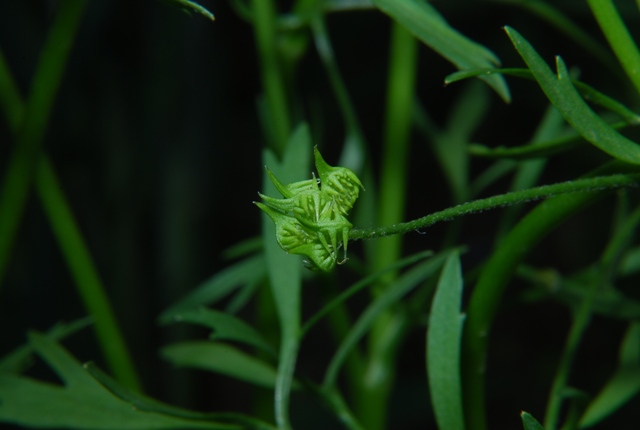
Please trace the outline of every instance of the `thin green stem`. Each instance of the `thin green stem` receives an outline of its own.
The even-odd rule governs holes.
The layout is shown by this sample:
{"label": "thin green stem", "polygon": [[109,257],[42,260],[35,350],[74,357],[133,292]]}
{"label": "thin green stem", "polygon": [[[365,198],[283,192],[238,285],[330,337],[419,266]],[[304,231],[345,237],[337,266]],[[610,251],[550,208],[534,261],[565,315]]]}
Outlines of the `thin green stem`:
{"label": "thin green stem", "polygon": [[271,135],[270,144],[277,154],[282,154],[291,130],[291,123],[285,87],[277,52],[276,43],[276,11],[273,0],[253,0],[254,29],[260,65],[263,89],[266,97],[266,118]]}
{"label": "thin green stem", "polygon": [[[401,25],[394,23],[392,29],[389,80],[387,91],[387,100],[386,123],[381,173],[382,182],[380,188],[380,193],[378,215],[378,223],[384,225],[397,223],[402,220],[405,208],[407,169],[407,158],[414,100],[418,41]],[[382,268],[395,261],[400,254],[402,242],[400,236],[380,241],[377,245],[374,266],[378,269]]]}
{"label": "thin green stem", "polygon": [[36,71],[17,140],[2,183],[0,193],[0,283],[4,275],[8,262],[11,248],[17,232],[19,222],[22,216],[43,138],[49,119],[52,106],[58,89],[81,16],[86,4],[86,0],[68,0],[61,3],[41,55],[39,65]]}
{"label": "thin green stem", "polygon": [[23,115],[23,110],[24,108],[21,96],[17,87],[13,79],[8,65],[1,50],[0,51],[0,106],[3,110],[8,123],[14,135],[17,135]]}
{"label": "thin green stem", "polygon": [[140,384],[136,374],[104,288],[98,276],[89,253],[71,212],[61,191],[61,187],[49,162],[46,158],[42,157],[39,163],[35,179],[35,183],[37,190],[74,280],[85,307],[94,319],[97,336],[103,352],[116,378],[125,385],[140,392]]}
{"label": "thin green stem", "polygon": [[[112,311],[103,288],[65,197],[60,190],[59,182],[48,158],[41,155],[42,159],[36,166],[36,186],[41,197],[46,196],[42,200],[45,211],[54,230],[76,283],[76,287],[85,304],[87,310],[93,317],[95,330],[104,355],[111,370],[119,381],[130,388],[140,391],[140,384]],[[0,52],[0,85],[3,89],[0,93],[0,101],[12,133],[17,136],[25,107],[4,58]]]}
{"label": "thin green stem", "polygon": [[[635,186],[640,178],[637,174],[637,168],[619,163],[613,163],[593,173],[594,177],[535,189],[534,198],[541,197],[540,188],[546,188],[548,198],[555,195],[560,191],[572,194],[559,195],[540,204],[519,222],[502,241],[483,268],[469,302],[463,338],[462,371],[465,415],[468,430],[483,430],[487,428],[485,404],[484,385],[485,362],[490,328],[502,295],[518,265],[535,246],[541,240],[562,222],[574,214],[603,197],[612,190],[622,186]],[[513,192],[510,197],[525,197],[517,202],[526,200],[526,195],[521,192]],[[512,200],[500,198],[506,204],[511,204]],[[622,171],[633,173],[628,175],[619,174]]]}
{"label": "thin green stem", "polygon": [[614,52],[627,75],[640,94],[640,52],[618,12],[612,0],[588,0],[588,3],[611,48]]}
{"label": "thin green stem", "polygon": [[[414,100],[418,45],[417,41],[401,24],[393,23],[392,28],[389,74],[387,92],[386,122],[381,174],[382,179],[378,211],[378,222],[385,224],[392,224],[404,219],[407,171],[407,158]],[[396,351],[402,332],[406,327],[406,319],[404,315],[387,312],[377,320],[370,333],[370,356],[364,378],[364,384],[357,399],[357,412],[365,428],[373,430],[385,428],[386,424],[388,401],[394,374]],[[380,241],[376,244],[373,260],[373,270],[379,270],[397,261],[401,253],[402,237],[396,236]],[[395,274],[391,272],[381,278],[379,289],[392,280]]]}
{"label": "thin green stem", "polygon": [[352,229],[348,237],[352,240],[369,239],[407,233],[425,228],[442,221],[449,221],[462,216],[487,210],[508,206],[515,204],[544,199],[564,194],[571,193],[587,192],[633,186],[637,186],[640,180],[640,175],[615,174],[611,175],[580,179],[518,191],[511,192],[458,205],[426,216],[412,221],[388,226],[368,229]]}
{"label": "thin green stem", "polygon": [[583,335],[589,324],[592,313],[592,306],[598,290],[609,283],[614,268],[622,251],[628,246],[629,242],[640,221],[640,208],[637,208],[614,234],[602,255],[600,262],[596,267],[598,274],[589,286],[587,293],[576,314],[567,339],[550,392],[544,424],[544,428],[548,430],[554,430],[558,427],[560,412],[565,390],[573,362]]}
{"label": "thin green stem", "polygon": [[[365,147],[365,140],[353,104],[350,99],[348,91],[336,63],[333,50],[323,17],[319,16],[312,19],[311,23],[316,49],[323,64],[336,97],[341,112],[344,119],[347,132],[343,154],[348,154],[339,164],[358,172],[362,169],[363,157],[353,157],[353,154],[358,153],[363,154],[366,152]],[[349,147],[349,145],[355,145],[355,148]]]}

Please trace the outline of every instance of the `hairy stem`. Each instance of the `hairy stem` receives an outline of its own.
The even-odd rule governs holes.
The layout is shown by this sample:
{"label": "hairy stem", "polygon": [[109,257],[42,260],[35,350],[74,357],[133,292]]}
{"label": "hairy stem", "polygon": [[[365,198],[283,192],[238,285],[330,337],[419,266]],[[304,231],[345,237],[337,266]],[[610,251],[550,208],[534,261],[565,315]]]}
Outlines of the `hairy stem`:
{"label": "hairy stem", "polygon": [[381,227],[366,229],[352,229],[349,235],[350,240],[370,239],[411,232],[425,228],[439,222],[452,220],[461,216],[516,204],[553,197],[558,195],[570,193],[596,191],[613,188],[637,186],[640,180],[640,174],[614,174],[611,175],[580,179],[513,192],[474,201],[455,206],[412,221]]}

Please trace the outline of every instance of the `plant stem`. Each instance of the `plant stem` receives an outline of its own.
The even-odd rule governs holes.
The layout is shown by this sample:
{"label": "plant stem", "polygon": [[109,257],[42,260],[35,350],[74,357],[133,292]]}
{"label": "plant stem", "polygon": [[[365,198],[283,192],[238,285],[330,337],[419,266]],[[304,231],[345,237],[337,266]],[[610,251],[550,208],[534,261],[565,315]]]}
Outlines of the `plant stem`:
{"label": "plant stem", "polygon": [[276,11],[273,0],[254,0],[252,4],[253,10],[255,36],[261,67],[262,83],[266,98],[266,104],[267,108],[266,117],[271,135],[270,144],[277,154],[282,154],[291,130],[291,124],[285,88],[277,53],[276,42]]}
{"label": "plant stem", "polygon": [[[117,379],[127,387],[140,391],[141,386],[108,300],[88,251],[64,196],[53,168],[46,155],[41,155],[41,160],[37,163],[35,177],[37,188],[45,210],[76,283],[76,287],[85,304],[88,313],[92,315],[98,340],[109,367]],[[0,102],[3,106],[11,132],[17,136],[25,107],[15,85],[14,80],[0,52],[0,86],[5,89],[0,94]]]}
{"label": "plant stem", "polygon": [[71,212],[61,191],[61,187],[48,160],[43,155],[39,163],[35,180],[36,187],[52,227],[60,245],[62,252],[69,267],[80,295],[88,312],[92,315],[99,343],[108,363],[116,378],[127,387],[140,391],[141,387],[117,323],[108,298]]}
{"label": "plant stem", "polygon": [[[533,190],[539,190],[532,198],[557,195],[557,191],[572,192],[573,194],[558,196],[539,205],[520,221],[501,242],[499,246],[484,266],[469,302],[463,340],[462,368],[465,415],[468,430],[483,430],[487,429],[484,389],[485,360],[488,343],[488,337],[492,322],[504,290],[516,268],[537,243],[562,222],[617,187],[636,185],[640,176],[636,174],[630,175],[615,174],[608,176],[600,176],[512,193],[510,199],[499,198],[507,204],[514,203],[511,199]],[[629,166],[618,163],[613,163],[593,173],[600,175],[619,171]],[[582,190],[599,191],[590,193],[575,193]],[[631,167],[629,171],[636,173],[638,168]],[[539,193],[541,188],[548,193]]]}
{"label": "plant stem", "polygon": [[640,94],[640,52],[618,12],[612,0],[588,0],[588,3],[611,48],[614,52],[627,75]]}
{"label": "plant stem", "polygon": [[517,191],[507,193],[458,205],[426,216],[412,221],[387,226],[368,229],[352,229],[348,237],[352,240],[369,239],[407,233],[425,228],[439,222],[452,220],[461,216],[516,204],[554,197],[562,194],[584,192],[599,191],[610,189],[633,186],[637,186],[640,181],[640,174],[615,174],[611,175],[580,179]]}
{"label": "plant stem", "polygon": [[576,314],[567,339],[550,392],[544,424],[545,430],[557,430],[560,411],[572,364],[583,335],[589,324],[592,313],[592,306],[598,290],[609,283],[614,268],[622,251],[628,246],[629,242],[640,221],[640,208],[637,208],[619,228],[610,240],[596,268],[597,272]]}
{"label": "plant stem", "polygon": [[31,92],[23,115],[19,134],[1,186],[0,195],[0,283],[7,266],[10,252],[24,208],[53,103],[58,89],[81,16],[86,4],[86,0],[68,0],[61,2],[41,56],[31,87]]}
{"label": "plant stem", "polygon": [[[378,222],[384,224],[392,224],[400,221],[403,217],[405,206],[407,167],[407,157],[412,119],[418,46],[417,40],[401,25],[394,23],[392,27],[389,75],[387,93],[386,124],[381,174],[382,179],[378,211]],[[406,327],[404,316],[385,312],[376,322],[371,331],[370,338],[370,354],[369,361],[364,377],[364,383],[357,400],[357,411],[364,427],[371,430],[385,428],[389,393],[394,376],[395,360],[395,353],[402,330]],[[402,239],[398,236],[379,241],[376,245],[373,261],[373,270],[379,270],[397,261],[401,253]],[[382,277],[378,290],[394,278],[393,272]]]}

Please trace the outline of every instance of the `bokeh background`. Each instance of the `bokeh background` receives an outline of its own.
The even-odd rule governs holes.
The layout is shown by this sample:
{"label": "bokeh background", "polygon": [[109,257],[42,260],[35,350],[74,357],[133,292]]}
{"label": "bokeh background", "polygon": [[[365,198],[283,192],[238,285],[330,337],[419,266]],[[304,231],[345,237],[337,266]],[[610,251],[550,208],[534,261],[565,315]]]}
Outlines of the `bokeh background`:
{"label": "bokeh background", "polygon": [[[259,235],[260,213],[251,203],[261,187],[263,136],[257,110],[261,87],[252,26],[238,17],[226,0],[209,0],[201,2],[217,16],[215,22],[187,14],[159,1],[92,0],[86,9],[56,101],[43,145],[53,162],[66,195],[107,290],[147,392],[158,399],[203,410],[252,410],[246,401],[247,388],[227,379],[173,369],[159,358],[157,349],[178,338],[204,336],[206,332],[173,330],[156,324],[159,313],[228,263],[222,252],[233,244]],[[61,320],[70,321],[86,315],[36,193],[31,193],[6,275],[0,286],[0,354],[23,343],[28,329],[45,330]],[[506,393],[516,388],[529,361],[544,378],[551,374],[569,319],[566,308],[548,303],[514,308],[520,296],[512,293],[496,324],[495,366],[503,371],[492,387],[494,413],[509,414],[517,426],[519,409],[531,408],[541,414],[548,386],[528,386],[516,405]],[[611,77],[611,71],[543,21],[506,2],[435,1],[435,5],[457,30],[494,50],[506,66],[523,66],[500,27],[506,23],[524,34],[550,63],[554,54],[561,54],[569,66],[578,66],[583,80],[624,102],[637,105]],[[327,21],[336,56],[370,148],[374,166],[378,166],[386,90],[389,18],[374,10],[335,14]],[[299,118],[309,120],[315,141],[332,165],[337,160],[344,137],[344,123],[310,38],[306,50],[290,83]],[[4,1],[0,10],[0,47],[24,97],[27,93],[57,1]],[[507,105],[487,91],[487,117],[474,138],[489,145],[518,145],[528,140],[547,103],[536,84],[509,78],[514,103]],[[545,244],[546,253],[532,256],[533,262],[571,272],[596,259],[607,237],[609,227],[591,228],[597,220],[608,223],[606,207],[598,208],[563,229]],[[427,142],[415,133],[411,154],[407,220],[450,206],[451,200],[440,170]],[[445,125],[449,108],[468,84],[443,86],[443,78],[455,68],[426,48],[421,48],[417,95],[438,125]],[[596,386],[608,376],[608,369],[595,362],[614,363],[623,325],[603,321],[585,348],[594,355],[577,366]],[[553,158],[544,181],[564,180],[584,172],[606,159],[590,149]],[[490,249],[495,216],[479,213],[466,223],[463,237],[470,246],[469,262],[479,262]],[[79,360],[104,364],[89,329],[64,342]],[[599,30],[582,2],[566,1],[558,5],[579,24],[601,40]],[[407,252],[439,246],[445,230],[437,225],[426,235],[407,236]],[[0,172],[5,168],[14,143],[5,120],[0,120]],[[398,420],[420,420],[420,405],[399,397],[394,416]],[[401,362],[409,368],[421,369],[422,361],[409,349]],[[487,163],[479,159],[472,166],[472,172],[481,172]],[[637,10],[621,8],[638,24]],[[289,11],[292,1],[279,2],[280,12]],[[412,379],[400,379],[399,385],[412,390]],[[509,182],[502,182],[491,191],[502,193]]]}

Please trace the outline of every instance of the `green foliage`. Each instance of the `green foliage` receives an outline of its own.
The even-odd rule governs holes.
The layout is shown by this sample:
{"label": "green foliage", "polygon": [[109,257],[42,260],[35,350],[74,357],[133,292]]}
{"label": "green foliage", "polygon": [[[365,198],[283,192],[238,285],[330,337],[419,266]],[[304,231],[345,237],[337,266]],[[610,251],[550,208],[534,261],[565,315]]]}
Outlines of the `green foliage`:
{"label": "green foliage", "polygon": [[181,428],[226,429],[238,428],[233,425],[198,420],[141,410],[114,395],[90,375],[87,370],[54,341],[37,333],[31,333],[29,337],[30,346],[57,374],[63,382],[64,386],[55,385],[8,373],[0,373],[0,417],[2,421],[33,427],[88,429],[158,429]]}
{"label": "green foliage", "polygon": [[465,430],[462,402],[460,372],[460,348],[464,318],[460,313],[460,307],[463,284],[459,256],[454,252],[448,258],[442,271],[433,301],[428,325],[426,360],[430,392],[437,423],[440,429]]}
{"label": "green foliage", "polygon": [[[636,237],[640,220],[639,77],[640,54],[631,30],[640,22],[638,10],[622,2],[590,0],[583,6],[539,0],[499,0],[489,8],[482,2],[428,2],[420,0],[296,0],[288,8],[273,0],[231,0],[216,15],[192,0],[163,0],[179,9],[208,18],[191,20],[160,6],[163,30],[145,24],[143,40],[161,35],[171,43],[134,57],[152,58],[159,51],[174,64],[146,62],[143,108],[120,95],[122,82],[104,66],[113,87],[95,97],[117,116],[100,118],[101,128],[91,122],[94,111],[83,93],[97,77],[83,75],[90,45],[102,55],[105,49],[93,39],[100,28],[82,34],[83,22],[97,23],[96,12],[80,0],[56,3],[49,31],[25,98],[21,49],[7,38],[7,59],[0,51],[0,137],[15,144],[0,149],[7,156],[0,185],[0,280],[4,286],[0,310],[7,333],[14,324],[39,325],[54,312],[67,319],[81,306],[88,318],[55,326],[45,334],[29,331],[27,343],[0,357],[0,422],[31,428],[114,429],[348,429],[425,428],[482,430],[514,426],[517,410],[544,411],[544,426],[526,411],[520,415],[525,430],[574,430],[599,426],[624,430],[636,424],[628,415],[638,409],[640,388],[640,300],[636,290],[640,273],[640,246]],[[164,260],[132,252],[140,238],[115,205],[118,180],[127,185],[122,201],[135,208],[154,203],[135,216],[152,239],[145,251]],[[80,170],[67,155],[79,152],[72,139],[88,123],[99,155]],[[207,82],[182,78],[179,67],[191,55],[198,56],[197,68],[184,66],[187,74],[206,69]],[[129,146],[143,149],[128,161],[136,175],[126,176],[117,161]],[[204,253],[228,240],[235,244],[214,261]],[[247,34],[253,29],[256,62],[247,61]],[[92,325],[98,349],[93,349],[80,329]],[[48,284],[59,274],[58,261],[65,264],[70,277]],[[76,359],[94,355],[109,371]],[[550,48],[557,54],[555,70],[543,59]],[[261,219],[249,199],[259,188]],[[491,25],[498,18],[507,20],[506,36]],[[125,338],[140,356],[136,373]],[[203,406],[214,411],[200,412],[169,403]],[[536,29],[549,26],[555,33],[547,41]],[[83,187],[95,189],[91,198],[77,198]],[[499,57],[527,66],[501,67]],[[205,137],[207,120],[215,122],[215,134]],[[260,83],[260,94],[243,98],[254,89],[250,79]],[[216,110],[202,109],[202,99],[214,100]],[[225,14],[233,9],[245,23],[240,25]],[[159,313],[159,336],[148,324]],[[586,10],[596,17],[593,26],[581,18]],[[127,48],[136,49],[136,38],[126,33]],[[194,151],[192,141],[216,142]],[[59,342],[72,334],[70,353]],[[122,244],[117,252],[104,245],[106,240]],[[214,161],[204,169],[195,157]],[[77,297],[51,298],[68,290]],[[154,361],[158,358],[173,365],[166,369]],[[190,102],[174,104],[176,93]],[[206,245],[196,251],[193,236]],[[156,121],[161,110],[172,119]],[[331,167],[319,152],[338,162]],[[101,209],[84,207],[97,199]],[[259,163],[266,167],[259,185]],[[187,290],[204,273],[205,281]],[[226,162],[239,154],[240,164]],[[208,231],[195,220],[206,219]]]}

